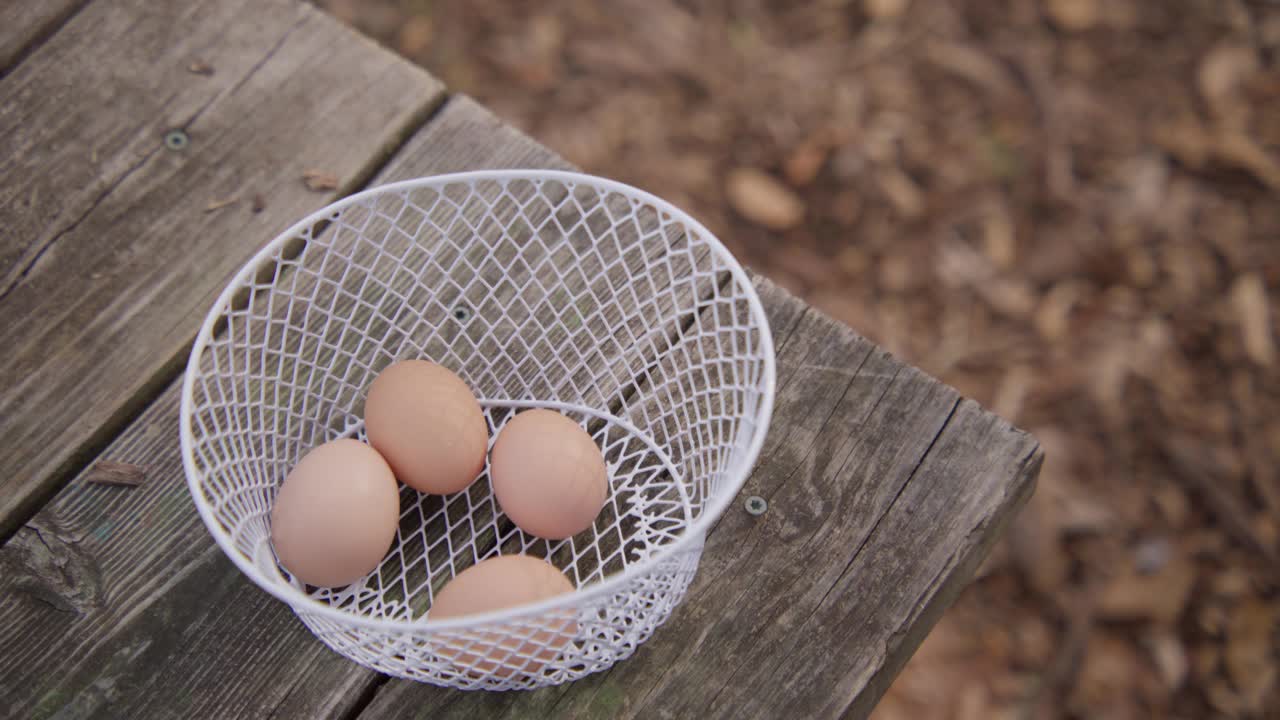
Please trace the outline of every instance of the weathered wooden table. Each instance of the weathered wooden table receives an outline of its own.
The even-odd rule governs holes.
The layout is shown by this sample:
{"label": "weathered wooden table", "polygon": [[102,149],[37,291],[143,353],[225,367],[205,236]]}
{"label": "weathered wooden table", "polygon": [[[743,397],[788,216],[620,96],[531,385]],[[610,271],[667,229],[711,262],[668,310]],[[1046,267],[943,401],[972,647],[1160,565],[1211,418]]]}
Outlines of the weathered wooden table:
{"label": "weathered wooden table", "polygon": [[[1041,456],[1035,440],[760,278],[757,282],[778,347],[779,392],[769,441],[743,493],[768,497],[768,512],[756,518],[735,504],[710,535],[695,586],[672,618],[630,661],[571,685],[527,693],[462,693],[380,677],[327,650],[279,603],[241,577],[208,536],[187,494],[178,451],[178,394],[183,363],[201,318],[236,269],[267,240],[313,209],[369,184],[466,169],[565,166],[565,162],[412,66],[300,1],[242,0],[160,3],[142,0],[0,2],[0,538],[0,715],[7,717],[747,717],[865,716],[1033,488]],[[309,188],[300,178],[313,169],[338,177],[337,188]]]}

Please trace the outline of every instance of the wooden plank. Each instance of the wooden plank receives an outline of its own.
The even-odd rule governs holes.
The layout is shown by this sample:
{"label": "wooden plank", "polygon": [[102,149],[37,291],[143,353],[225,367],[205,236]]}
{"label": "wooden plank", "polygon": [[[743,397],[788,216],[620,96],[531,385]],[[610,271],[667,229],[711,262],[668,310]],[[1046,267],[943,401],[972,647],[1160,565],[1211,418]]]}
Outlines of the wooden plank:
{"label": "wooden plank", "polygon": [[[0,550],[0,617],[5,618],[0,663],[0,704],[11,717],[265,717],[277,712],[304,717],[342,715],[360,694],[346,666],[315,641],[283,605],[251,585],[212,543],[191,507],[172,430],[176,425],[179,394],[170,391],[137,420],[153,431],[134,434],[111,446],[107,456],[145,461],[148,481],[134,489],[93,485],[82,475]],[[162,594],[165,603],[150,602]]]}
{"label": "wooden plank", "polygon": [[[0,537],[9,534],[75,468],[94,453],[160,390],[178,369],[201,317],[233,272],[270,236],[339,193],[309,191],[300,178],[315,167],[341,178],[340,192],[360,185],[441,100],[442,88],[437,81],[298,0],[210,0],[190,3],[92,2],[0,83],[0,318],[0,468]],[[166,132],[183,128],[190,143],[179,150],[165,147]],[[212,75],[191,72],[195,61],[209,65]]]}
{"label": "wooden plank", "polygon": [[566,687],[526,694],[468,694],[394,681],[381,688],[361,718],[412,718],[429,708],[431,717],[809,717],[864,716],[970,576],[1008,519],[1032,491],[1040,457],[1035,441],[820,314],[765,281],[759,287],[778,339],[779,387],[773,430],[745,492],[769,498],[769,511],[758,519],[733,506],[710,534],[697,580],[671,620],[627,662]]}
{"label": "wooden plank", "polygon": [[0,77],[4,76],[20,59],[51,34],[84,4],[85,0],[42,0],[38,2],[23,2],[19,0],[0,3]]}
{"label": "wooden plank", "polygon": [[[780,397],[773,433],[747,491],[771,497],[771,512],[758,520],[732,508],[710,538],[702,569],[685,605],[638,655],[605,674],[553,690],[495,695],[457,693],[395,681],[377,691],[370,716],[533,714],[559,716],[597,712],[634,715],[667,712],[666,701],[692,707],[718,677],[708,676],[727,657],[744,665],[787,647],[770,627],[785,612],[792,628],[843,607],[833,589],[880,572],[885,583],[901,581],[904,600],[893,606],[916,614],[911,620],[884,613],[885,625],[901,627],[898,635],[883,633],[886,651],[857,700],[874,695],[918,641],[998,528],[1001,515],[986,513],[994,503],[1008,512],[1031,485],[1003,464],[982,478],[962,477],[976,465],[974,448],[961,443],[941,469],[932,469],[946,433],[928,450],[930,438],[971,411],[957,405],[954,393],[902,365],[764,282],[762,290],[780,346]],[[171,387],[102,457],[149,466],[148,483],[130,491],[75,482],[0,554],[8,578],[24,578],[18,592],[0,593],[0,642],[40,668],[32,691],[6,682],[4,701],[21,710],[46,697],[46,711],[103,701],[111,714],[142,715],[162,711],[168,693],[177,693],[197,715],[226,702],[250,715],[271,707],[282,716],[334,716],[358,709],[360,696],[375,687],[374,675],[329,653],[302,631],[274,601],[241,579],[201,568],[212,544],[189,506],[176,457],[176,387]],[[452,101],[383,174],[388,179],[472,167],[524,165],[556,161],[544,150],[480,113],[463,112]],[[163,636],[152,618],[187,617],[166,628],[209,641],[209,654],[191,659],[158,652],[119,667],[145,639]],[[903,498],[932,499],[936,488],[974,490],[973,503],[946,525],[910,512]],[[191,597],[177,588],[190,575],[194,586],[237,583],[242,592],[224,615],[191,615]],[[126,537],[98,538],[103,522],[138,517],[139,527]],[[266,690],[262,704],[246,706],[232,697],[256,688],[295,688],[284,700]],[[67,548],[56,562],[39,560],[50,527]],[[923,535],[897,546],[880,530],[897,524]],[[906,435],[931,423],[912,450],[879,440]],[[250,622],[259,622],[264,634],[249,643],[233,642]],[[266,645],[297,659],[298,673],[276,654],[253,651]],[[820,573],[793,561],[800,552],[817,556]],[[782,589],[800,592],[800,610],[780,602]],[[702,680],[692,691],[680,686],[682,674],[699,673]],[[117,505],[88,492],[130,493]],[[18,677],[16,668],[0,658],[0,678]],[[861,552],[821,553],[820,549],[861,546]],[[931,570],[936,587],[918,581],[918,573]],[[949,552],[958,573],[935,561]],[[1009,495],[997,503],[986,490],[998,487]],[[740,579],[755,574],[754,591]],[[849,645],[868,644],[870,631]],[[267,620],[272,605],[281,617]],[[970,535],[957,535],[967,522]]]}
{"label": "wooden plank", "polygon": [[[217,551],[186,496],[176,441],[178,382],[103,453],[104,459],[144,466],[147,480],[134,489],[110,488],[87,482],[92,469],[80,475],[0,552],[0,644],[10,649],[0,661],[0,677],[7,678],[0,701],[16,709],[50,711],[102,704],[113,714],[141,717],[165,707],[167,693],[176,693],[197,717],[225,701],[251,715],[268,707],[278,716],[323,717],[344,715],[361,692],[372,688],[376,675],[323,649],[279,603],[237,576],[228,563],[208,557]],[[397,155],[376,181],[491,167],[565,167],[561,159],[504,125],[467,98],[453,98]],[[222,612],[196,612],[186,589],[203,586],[227,588]],[[158,639],[179,630],[186,636],[209,639],[200,651],[178,652]],[[272,688],[291,688],[296,701],[285,703]],[[241,643],[247,625],[264,634]],[[245,693],[262,696],[254,704],[232,698]],[[168,649],[149,654],[131,649],[145,645]],[[127,665],[112,659],[133,657]]]}
{"label": "wooden plank", "polygon": [[[132,490],[87,483],[92,466],[75,479],[0,551],[0,657],[0,704],[19,716],[45,717],[89,707],[120,718],[171,714],[170,697],[180,698],[187,717],[344,717],[377,676],[327,650],[276,600],[252,585],[222,556],[196,514],[185,485],[176,435],[180,378],[101,454],[104,459],[144,466],[147,481]],[[512,167],[564,167],[563,160],[504,125],[466,98],[454,98],[393,158],[376,182],[469,169]]]}

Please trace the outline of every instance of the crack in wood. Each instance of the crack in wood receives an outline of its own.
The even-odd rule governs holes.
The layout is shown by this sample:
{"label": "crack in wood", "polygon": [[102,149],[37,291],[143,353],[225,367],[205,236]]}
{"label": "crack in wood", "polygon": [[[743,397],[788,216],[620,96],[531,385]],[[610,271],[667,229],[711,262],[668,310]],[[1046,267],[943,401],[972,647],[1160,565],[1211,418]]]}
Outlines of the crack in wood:
{"label": "crack in wood", "polygon": [[[9,521],[0,520],[0,546],[8,541],[14,532],[38,513],[45,503],[100,454],[117,434],[135,420],[165,389],[171,381],[185,370],[185,361],[195,337],[193,330],[177,354],[171,357],[148,378],[143,381],[142,386],[131,398],[100,426],[90,438],[59,467],[50,474],[51,482]],[[419,111],[410,116],[405,127],[391,136],[387,145],[353,176],[349,183],[338,191],[336,200],[364,189],[376,174],[390,163],[395,154],[418,130],[427,125],[445,105],[449,96],[441,94],[423,103]],[[99,196],[87,211],[49,242],[0,296],[0,302],[21,283],[39,259],[57,240],[73,230],[94,211],[108,195],[132,174],[143,167],[163,147],[157,146],[136,163]],[[272,49],[248,73],[255,72],[277,53],[292,32],[307,22],[308,17],[304,15],[285,32]],[[191,115],[186,125],[194,124],[204,112],[221,98],[233,93],[223,93],[216,96]],[[303,245],[284,255],[283,262],[287,262],[303,251]]]}
{"label": "crack in wood", "polygon": [[[809,617],[800,623],[797,627],[802,627],[808,623],[812,618],[825,604],[832,591],[839,585],[841,581],[856,561],[863,548],[869,539],[873,537],[877,528],[883,517],[889,513],[897,499],[910,481],[910,477],[914,475],[915,469],[919,467],[918,462],[908,477],[908,479],[899,490],[893,501],[888,504],[885,511],[881,515],[866,534],[859,546],[850,558],[844,570],[839,574],[828,588],[826,592],[814,607]],[[707,704],[706,709],[708,713],[726,689],[731,685],[736,678],[738,672],[742,669],[743,665],[739,664],[724,683]],[[872,416],[892,387],[902,369],[901,365],[899,366],[869,411],[868,416]],[[836,405],[823,423],[824,428],[829,423],[840,403]],[[848,459],[855,450],[851,449],[849,454],[842,463],[841,468],[834,475],[838,477],[844,469],[844,463],[847,463]],[[800,554],[803,556],[805,552],[814,539],[812,534],[805,544]],[[795,650],[796,646],[793,645],[792,649],[776,667],[780,668]],[[856,377],[852,377],[845,389],[845,395],[851,387]],[[929,446],[925,451],[926,456],[933,445],[932,441]],[[795,583],[799,581],[800,576],[797,577],[790,587],[794,587]],[[868,351],[867,357],[874,353],[874,348]],[[841,395],[841,403],[845,396]],[[954,405],[951,413],[954,414]],[[864,358],[863,364],[864,366],[866,361]],[[922,454],[921,463],[924,456]],[[791,476],[786,479],[789,481]],[[947,420],[949,422],[950,414]],[[783,488],[779,487],[779,491]],[[934,440],[936,441],[936,434]]]}
{"label": "crack in wood", "polygon": [[0,304],[16,289],[35,267],[43,256],[62,238],[80,226],[82,222],[94,212],[110,194],[150,160],[160,149],[158,145],[147,152],[115,179],[96,197],[82,214],[36,249],[28,262],[22,263],[20,268],[14,267],[6,281],[6,286],[0,293]]}
{"label": "crack in wood", "polygon": [[[997,539],[1003,535],[1003,530],[1032,494],[1043,455],[1042,450],[1033,441],[1031,450],[1019,462],[1012,476],[1031,480],[1013,487],[1003,487],[1000,513],[983,519],[966,537],[966,542],[943,563],[912,602],[912,608],[906,620],[893,630],[886,641],[886,648],[909,646],[914,652],[930,629],[971,580]],[[902,657],[901,662],[889,663],[875,669],[862,692],[850,698],[839,711],[838,715],[863,714],[879,700],[908,658]],[[1018,492],[1021,497],[1007,503],[1009,492]],[[1012,429],[1025,436],[1023,431]]]}
{"label": "crack in wood", "polygon": [[[891,512],[904,492],[910,485],[912,480],[955,415],[956,410],[960,405],[962,398],[956,398],[946,418],[936,432],[903,483],[859,544],[841,572],[822,597],[814,606],[809,616],[797,625],[797,632],[809,623],[817,613],[825,606],[830,595],[842,582],[859,558],[870,540],[876,536],[879,526]],[[775,665],[773,675],[780,678],[779,671],[795,653],[800,643],[794,643],[791,648]],[[731,676],[707,705],[707,712],[728,686],[732,684],[734,677]]]}
{"label": "crack in wood", "polygon": [[831,592],[838,586],[858,559],[865,548],[868,541],[875,536],[880,525],[896,506],[899,500],[914,478],[953,419],[964,398],[957,397],[945,419],[932,438],[924,451],[914,465],[907,478],[898,489],[893,498],[886,506],[885,510],[878,518],[862,542],[851,557],[836,581],[822,598],[816,607],[820,608],[824,605]]}

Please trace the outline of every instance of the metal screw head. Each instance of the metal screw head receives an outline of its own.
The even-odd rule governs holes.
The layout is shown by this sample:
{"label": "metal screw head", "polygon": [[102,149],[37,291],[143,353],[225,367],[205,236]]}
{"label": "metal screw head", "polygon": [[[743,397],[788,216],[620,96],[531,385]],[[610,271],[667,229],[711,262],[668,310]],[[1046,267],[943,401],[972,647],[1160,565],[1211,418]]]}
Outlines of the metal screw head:
{"label": "metal screw head", "polygon": [[757,516],[764,514],[768,508],[768,504],[766,500],[759,496],[748,496],[745,501],[744,506],[746,510],[750,515]]}
{"label": "metal screw head", "polygon": [[453,317],[460,322],[464,322],[471,317],[471,311],[464,305],[459,305],[454,308],[452,312]]}
{"label": "metal screw head", "polygon": [[189,137],[182,129],[173,129],[164,135],[164,143],[167,148],[174,151],[179,151],[185,149],[189,144]]}

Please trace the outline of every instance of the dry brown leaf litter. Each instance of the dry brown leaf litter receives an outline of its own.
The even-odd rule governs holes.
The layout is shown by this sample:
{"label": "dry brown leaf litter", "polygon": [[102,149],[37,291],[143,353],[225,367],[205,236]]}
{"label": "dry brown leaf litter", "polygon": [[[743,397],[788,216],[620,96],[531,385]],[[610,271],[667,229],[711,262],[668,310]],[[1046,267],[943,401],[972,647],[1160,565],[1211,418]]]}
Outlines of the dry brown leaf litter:
{"label": "dry brown leaf litter", "polygon": [[1260,0],[983,0],[790,3],[658,1],[424,4],[409,0],[324,0],[329,9],[404,53],[589,171],[615,177],[669,197],[706,223],[739,257],[819,307],[1037,434],[1048,453],[1038,493],[972,586],[932,633],[877,709],[877,718],[1126,717],[1259,717],[1280,712],[1276,677],[1280,504],[1280,386],[1276,366],[1280,272],[1280,6]]}

